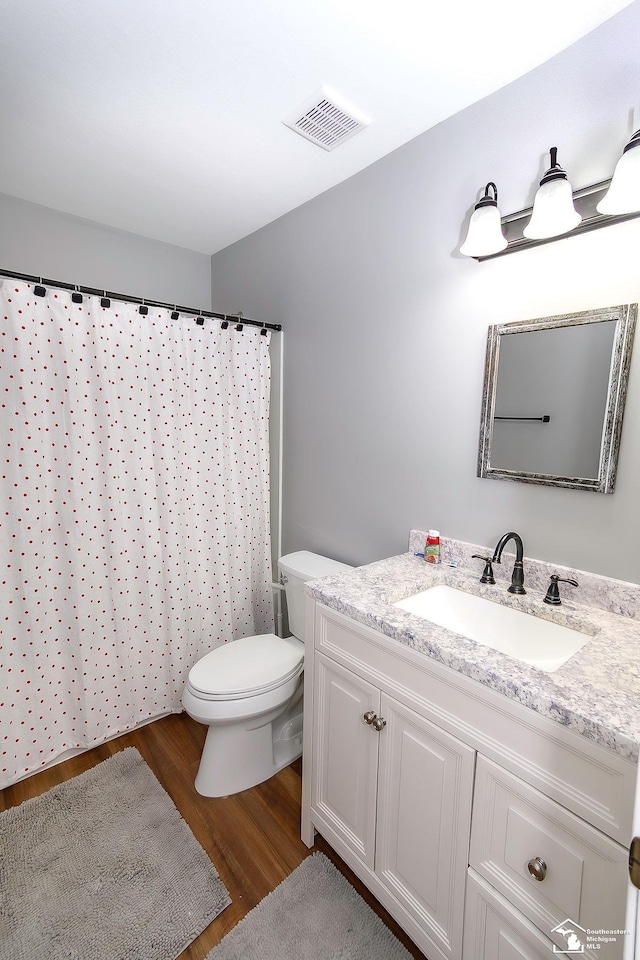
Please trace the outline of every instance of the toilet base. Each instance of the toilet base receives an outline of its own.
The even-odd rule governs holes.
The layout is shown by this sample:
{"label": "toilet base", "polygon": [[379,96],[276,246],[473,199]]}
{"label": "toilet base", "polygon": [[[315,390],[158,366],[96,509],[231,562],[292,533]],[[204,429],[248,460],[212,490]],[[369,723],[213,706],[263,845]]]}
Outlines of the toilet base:
{"label": "toilet base", "polygon": [[250,788],[269,779],[279,771],[302,755],[302,699],[301,694],[284,712],[280,708],[262,717],[249,719],[244,724],[229,724],[217,723],[209,726],[195,783],[196,792],[206,797],[219,797],[228,796]]}

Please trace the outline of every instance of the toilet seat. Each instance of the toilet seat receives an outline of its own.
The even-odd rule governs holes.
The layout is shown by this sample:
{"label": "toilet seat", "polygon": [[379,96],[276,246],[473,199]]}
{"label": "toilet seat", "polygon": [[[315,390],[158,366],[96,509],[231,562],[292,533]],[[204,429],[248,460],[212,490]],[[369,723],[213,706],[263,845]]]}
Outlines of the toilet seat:
{"label": "toilet seat", "polygon": [[208,653],[193,666],[188,675],[187,686],[195,697],[206,700],[233,700],[257,696],[278,688],[302,673],[304,656],[304,644],[294,637],[283,639],[271,633],[237,639]]}

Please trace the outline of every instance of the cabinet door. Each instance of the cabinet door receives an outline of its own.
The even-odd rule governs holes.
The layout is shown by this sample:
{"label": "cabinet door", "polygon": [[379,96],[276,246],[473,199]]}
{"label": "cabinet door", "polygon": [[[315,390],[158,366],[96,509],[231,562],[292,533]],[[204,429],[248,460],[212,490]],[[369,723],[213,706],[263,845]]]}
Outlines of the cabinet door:
{"label": "cabinet door", "polygon": [[367,712],[379,714],[380,694],[377,688],[321,654],[317,654],[315,663],[312,791],[312,806],[316,823],[325,823],[373,870],[374,860],[377,773],[379,734],[363,718]]}
{"label": "cabinet door", "polygon": [[406,707],[382,694],[381,714],[387,723],[380,736],[379,785],[377,828],[376,873],[446,956],[460,958],[461,952],[465,881],[467,871],[475,751]]}

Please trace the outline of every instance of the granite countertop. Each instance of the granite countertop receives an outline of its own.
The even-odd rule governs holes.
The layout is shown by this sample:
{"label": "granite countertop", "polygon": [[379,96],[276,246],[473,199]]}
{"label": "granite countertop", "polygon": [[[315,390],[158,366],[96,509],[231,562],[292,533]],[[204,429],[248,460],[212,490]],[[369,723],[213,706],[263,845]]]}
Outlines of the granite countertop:
{"label": "granite countertop", "polygon": [[[507,593],[505,581],[490,585],[479,584],[479,570],[426,563],[409,552],[360,567],[353,571],[308,582],[304,591],[318,601],[406,645],[512,699],[636,763],[640,744],[640,622],[632,615],[627,616],[565,599],[558,608],[543,603],[544,593],[536,589],[520,597]],[[395,602],[438,584],[445,584],[593,635],[591,639],[559,669],[549,674],[393,606]]]}

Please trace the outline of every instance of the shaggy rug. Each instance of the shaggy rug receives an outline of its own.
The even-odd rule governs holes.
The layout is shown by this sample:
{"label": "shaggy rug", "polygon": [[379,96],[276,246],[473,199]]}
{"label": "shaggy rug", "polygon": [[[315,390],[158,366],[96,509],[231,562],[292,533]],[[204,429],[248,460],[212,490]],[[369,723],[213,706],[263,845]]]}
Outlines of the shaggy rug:
{"label": "shaggy rug", "polygon": [[304,860],[299,867],[240,921],[207,956],[206,960],[411,960],[411,955],[324,854],[317,853]]}
{"label": "shaggy rug", "polygon": [[0,814],[0,958],[8,960],[174,960],[231,901],[213,865],[168,796],[135,748],[128,748],[86,772],[52,788],[44,794]]}

